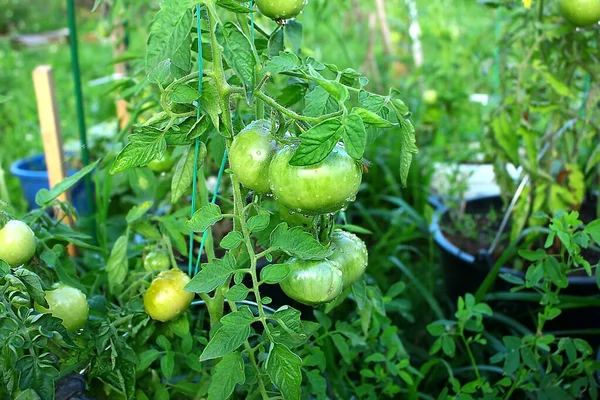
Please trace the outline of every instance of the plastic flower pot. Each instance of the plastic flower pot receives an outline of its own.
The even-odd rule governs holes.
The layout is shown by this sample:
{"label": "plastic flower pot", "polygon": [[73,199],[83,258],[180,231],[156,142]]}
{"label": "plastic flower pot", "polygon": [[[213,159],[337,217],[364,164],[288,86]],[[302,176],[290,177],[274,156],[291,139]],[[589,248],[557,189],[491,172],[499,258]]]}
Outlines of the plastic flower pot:
{"label": "plastic flower pot", "polygon": [[[40,154],[19,160],[13,163],[10,168],[10,172],[19,179],[25,199],[28,203],[30,210],[36,208],[35,198],[38,191],[42,189],[49,189],[49,178],[44,154]],[[88,211],[85,189],[83,181],[80,181],[70,189],[71,202],[77,211],[81,214],[86,214]],[[70,176],[76,173],[76,169],[69,164],[67,174]]]}
{"label": "plastic flower pot", "polygon": [[[440,253],[446,293],[451,299],[455,300],[466,293],[475,293],[486,277],[491,267],[488,263],[481,261],[480,258],[455,245],[444,233],[442,227],[451,225],[450,210],[443,206],[436,211],[431,228],[436,246]],[[553,321],[548,321],[545,329],[563,331],[593,329],[600,329],[600,307],[589,307],[584,307],[563,309],[561,315]],[[576,296],[580,298],[600,297],[600,290],[597,285],[595,276],[568,276],[569,286],[561,291],[561,297]],[[535,300],[526,302],[510,300],[512,301],[502,301],[500,309],[511,317],[531,326],[532,319],[529,313],[538,308],[538,304]],[[467,201],[465,211],[470,214],[485,213],[491,210],[501,211],[503,204],[499,196],[477,198]],[[497,277],[493,288],[493,292],[507,292],[514,286]],[[507,266],[500,269],[500,274],[510,274],[524,279],[525,274]],[[589,211],[588,207],[595,207],[595,200],[585,202],[582,208],[582,212]],[[596,336],[588,338],[592,341],[599,341],[600,337]],[[535,294],[533,292],[521,291],[521,293]],[[491,298],[502,298],[492,294]]]}

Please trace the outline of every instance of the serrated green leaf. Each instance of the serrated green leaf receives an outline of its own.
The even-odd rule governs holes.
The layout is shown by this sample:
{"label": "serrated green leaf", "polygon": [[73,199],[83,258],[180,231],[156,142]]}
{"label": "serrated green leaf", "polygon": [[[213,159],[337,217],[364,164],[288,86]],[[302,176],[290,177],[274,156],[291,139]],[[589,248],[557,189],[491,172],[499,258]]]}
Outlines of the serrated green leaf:
{"label": "serrated green leaf", "polygon": [[185,222],[187,227],[194,232],[203,232],[217,222],[223,219],[221,212],[220,206],[211,203],[197,210],[189,221]]}
{"label": "serrated green leaf", "polygon": [[243,6],[237,2],[233,0],[218,0],[216,4],[221,7],[232,12],[237,13],[252,13],[253,11],[252,9]]}
{"label": "serrated green leaf", "polygon": [[265,213],[266,214],[260,214],[252,217],[248,219],[248,229],[252,232],[261,232],[269,226],[270,220],[270,215]]}
{"label": "serrated green leaf", "polygon": [[235,257],[229,252],[221,259],[214,259],[211,263],[203,264],[199,273],[185,286],[185,290],[195,293],[209,293],[219,286],[223,285],[228,278],[233,274],[237,267]]}
{"label": "serrated green leaf", "polygon": [[200,97],[200,93],[195,89],[190,86],[185,84],[180,83],[173,85],[171,90],[168,95],[169,100],[175,103],[190,103]]}
{"label": "serrated green leaf", "polygon": [[[178,162],[173,173],[171,185],[171,203],[175,204],[191,186],[193,179],[194,169],[195,153],[189,147]],[[204,158],[199,158],[198,166],[202,165]],[[201,141],[204,149],[204,154],[206,154],[206,147]]]}
{"label": "serrated green leaf", "polygon": [[160,362],[161,372],[163,376],[167,379],[171,378],[173,374],[175,363],[175,362],[174,358],[175,354],[171,352],[168,352],[165,356],[161,358]]}
{"label": "serrated green leaf", "polygon": [[240,307],[238,311],[228,314],[221,319],[222,326],[216,332],[200,356],[200,361],[204,361],[224,356],[234,351],[242,345],[249,336],[251,331],[250,326],[254,317],[248,307]]}
{"label": "serrated green leaf", "polygon": [[112,250],[106,265],[106,270],[108,277],[109,288],[112,294],[118,293],[118,289],[122,284],[127,276],[128,270],[127,248],[128,244],[128,236],[125,235],[118,238]]}
{"label": "serrated green leaf", "polygon": [[290,272],[290,268],[288,264],[273,264],[265,267],[261,270],[260,274],[260,278],[262,282],[269,284],[275,284],[280,282],[284,280],[288,276]]}
{"label": "serrated green leaf", "polygon": [[255,67],[257,62],[249,40],[241,30],[234,23],[228,22],[221,26],[217,26],[216,33],[217,39],[219,43],[223,48],[223,53],[228,64],[245,85],[248,101],[252,101],[255,84]]}
{"label": "serrated green leaf", "polygon": [[244,384],[246,380],[245,375],[244,360],[239,352],[235,352],[230,354],[225,355],[219,363],[214,367],[211,382],[208,391],[208,400],[225,400],[229,398],[233,392],[236,386]]}
{"label": "serrated green leaf", "polygon": [[160,352],[154,349],[150,349],[143,352],[138,356],[139,360],[136,366],[136,371],[141,372],[148,368],[159,356]]}
{"label": "serrated green leaf", "polygon": [[352,110],[352,114],[358,115],[362,120],[365,124],[374,126],[380,128],[386,128],[392,126],[392,123],[373,112],[364,108],[357,107]]}
{"label": "serrated green leaf", "polygon": [[144,216],[153,205],[153,201],[147,201],[137,205],[133,206],[129,211],[126,216],[126,220],[129,225],[137,221]]}
{"label": "serrated green leaf", "polygon": [[339,105],[331,95],[320,86],[317,86],[305,96],[305,107],[302,113],[307,116],[317,117],[325,114],[329,114],[339,110]]}
{"label": "serrated green leaf", "polygon": [[323,122],[311,128],[311,129],[300,135],[301,144],[297,149],[290,161],[290,165],[297,166],[312,165],[324,160],[331,152],[341,138],[344,131],[341,129],[342,125],[338,119],[331,119]]}
{"label": "serrated green leaf", "polygon": [[345,149],[350,156],[356,160],[362,160],[366,148],[367,140],[365,128],[362,118],[358,115],[352,114],[346,118],[342,127],[342,135]]}
{"label": "serrated green leaf", "polygon": [[249,290],[245,285],[240,283],[235,285],[229,289],[226,295],[227,299],[234,302],[238,302],[246,299],[247,295],[248,297]]}
{"label": "serrated green leaf", "polygon": [[145,166],[152,161],[163,157],[167,147],[164,132],[152,127],[136,127],[132,135],[129,136],[129,142],[116,158],[110,170],[111,175],[133,168]]}
{"label": "serrated green leaf", "polygon": [[277,249],[281,250],[289,254],[306,260],[315,259],[322,259],[330,255],[333,252],[319,243],[310,233],[303,231],[301,227],[296,227],[289,229],[287,223],[283,222],[278,225],[271,234],[271,247]]}
{"label": "serrated green leaf", "polygon": [[273,383],[282,393],[287,400],[300,400],[302,376],[301,371],[302,360],[284,345],[275,343],[271,347],[266,363],[266,370]]}
{"label": "serrated green leaf", "polygon": [[237,248],[243,241],[243,234],[237,231],[233,231],[231,232],[230,232],[221,240],[220,245],[223,248],[228,250]]}
{"label": "serrated green leaf", "polygon": [[91,164],[90,164],[74,174],[64,179],[49,190],[45,189],[41,189],[36,195],[35,201],[39,206],[43,206],[47,205],[76,184],[94,169],[99,162],[99,160]]}
{"label": "serrated green leaf", "polygon": [[264,70],[274,75],[279,73],[286,72],[294,71],[299,69],[300,65],[300,60],[295,54],[287,52],[281,52],[266,63]]}

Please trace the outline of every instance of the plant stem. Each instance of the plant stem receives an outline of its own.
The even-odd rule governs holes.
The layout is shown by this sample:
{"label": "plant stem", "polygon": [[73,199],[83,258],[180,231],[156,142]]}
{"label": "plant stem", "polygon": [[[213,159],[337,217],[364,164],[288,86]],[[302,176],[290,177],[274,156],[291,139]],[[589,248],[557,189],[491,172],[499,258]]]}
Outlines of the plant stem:
{"label": "plant stem", "polygon": [[273,108],[279,111],[290,118],[316,124],[320,123],[329,119],[335,118],[344,114],[343,108],[340,110],[333,113],[323,115],[319,117],[310,117],[301,115],[280,105],[273,99],[261,91],[256,91],[255,96]]}

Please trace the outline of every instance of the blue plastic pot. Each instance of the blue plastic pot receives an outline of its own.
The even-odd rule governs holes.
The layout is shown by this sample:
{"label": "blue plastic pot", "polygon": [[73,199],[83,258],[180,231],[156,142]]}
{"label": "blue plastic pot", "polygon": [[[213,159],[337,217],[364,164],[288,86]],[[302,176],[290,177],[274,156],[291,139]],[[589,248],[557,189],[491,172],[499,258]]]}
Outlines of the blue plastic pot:
{"label": "blue plastic pot", "polygon": [[[49,189],[49,178],[46,163],[45,156],[41,154],[18,160],[10,166],[10,172],[19,179],[24,196],[28,204],[30,210],[37,207],[35,200],[37,192],[42,189]],[[86,214],[88,210],[85,189],[83,181],[80,181],[70,189],[71,202],[77,211],[81,214]],[[78,171],[68,164],[68,177],[74,174]]]}

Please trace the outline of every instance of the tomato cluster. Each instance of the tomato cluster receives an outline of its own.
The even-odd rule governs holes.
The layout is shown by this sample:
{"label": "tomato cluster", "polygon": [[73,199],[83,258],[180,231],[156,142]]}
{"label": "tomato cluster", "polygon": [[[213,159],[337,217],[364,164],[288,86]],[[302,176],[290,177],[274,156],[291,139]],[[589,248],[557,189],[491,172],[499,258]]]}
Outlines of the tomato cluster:
{"label": "tomato cluster", "polygon": [[353,234],[336,229],[331,236],[331,245],[332,255],[326,259],[315,261],[308,261],[293,259],[288,262],[290,273],[279,285],[287,296],[301,303],[308,305],[317,305],[332,301],[344,291],[352,286],[364,274],[368,261],[368,256],[366,246],[363,241]]}
{"label": "tomato cluster", "polygon": [[231,167],[235,176],[245,186],[259,193],[272,193],[277,201],[291,212],[311,216],[335,212],[343,208],[356,197],[362,178],[362,168],[340,145],[336,145],[332,152],[321,162],[305,166],[292,166],[290,161],[296,150],[295,145],[286,145],[279,149],[276,139],[270,132],[268,121],[256,121],[234,138],[229,155]]}

